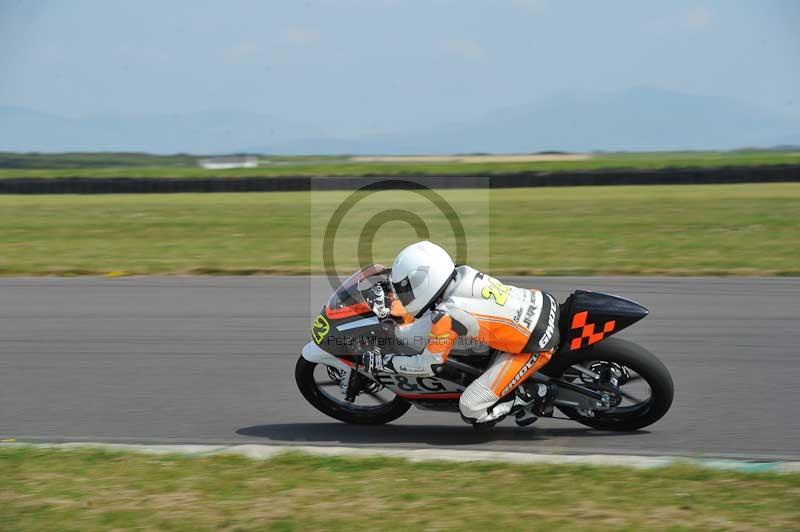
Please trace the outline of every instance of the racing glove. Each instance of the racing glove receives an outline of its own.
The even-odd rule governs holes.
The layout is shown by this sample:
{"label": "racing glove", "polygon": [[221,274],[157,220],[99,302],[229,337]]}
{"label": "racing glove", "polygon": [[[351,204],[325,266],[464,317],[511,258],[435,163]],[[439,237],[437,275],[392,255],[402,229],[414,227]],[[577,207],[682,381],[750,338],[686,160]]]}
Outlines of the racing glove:
{"label": "racing glove", "polygon": [[391,361],[394,356],[393,354],[382,354],[379,348],[364,352],[361,356],[361,364],[367,372],[372,373],[382,372],[389,373],[396,373]]}

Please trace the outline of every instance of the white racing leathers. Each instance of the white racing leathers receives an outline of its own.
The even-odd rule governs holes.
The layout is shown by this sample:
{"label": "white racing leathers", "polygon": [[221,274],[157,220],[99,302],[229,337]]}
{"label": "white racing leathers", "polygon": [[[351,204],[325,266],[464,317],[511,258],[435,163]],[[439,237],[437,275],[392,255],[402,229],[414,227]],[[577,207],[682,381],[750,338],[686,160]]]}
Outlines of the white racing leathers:
{"label": "white racing leathers", "polygon": [[414,356],[387,355],[384,365],[398,373],[419,376],[435,376],[437,367],[444,364],[458,337],[472,339],[500,351],[484,374],[470,384],[460,398],[460,409],[463,417],[474,424],[492,421],[510,412],[522,399],[500,400],[508,396],[527,378],[547,363],[559,341],[559,307],[553,296],[546,292],[507,285],[469,266],[459,266],[454,282],[445,290],[441,301],[433,311],[429,311],[416,321],[400,327],[399,336],[419,338],[422,331],[427,330],[427,341],[422,353]]}

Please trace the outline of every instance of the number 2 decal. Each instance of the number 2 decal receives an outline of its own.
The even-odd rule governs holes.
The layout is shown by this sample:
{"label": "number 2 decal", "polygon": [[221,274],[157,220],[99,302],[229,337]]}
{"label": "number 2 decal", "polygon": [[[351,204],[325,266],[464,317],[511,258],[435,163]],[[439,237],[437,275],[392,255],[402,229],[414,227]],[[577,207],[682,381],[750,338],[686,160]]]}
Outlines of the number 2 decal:
{"label": "number 2 decal", "polygon": [[315,343],[319,345],[323,341],[330,330],[330,325],[324,316],[318,315],[314,321],[312,327],[312,335]]}
{"label": "number 2 decal", "polygon": [[486,299],[493,298],[499,306],[504,306],[508,299],[511,289],[511,288],[504,285],[498,280],[488,276],[485,277],[487,284],[483,289],[481,293],[482,297]]}

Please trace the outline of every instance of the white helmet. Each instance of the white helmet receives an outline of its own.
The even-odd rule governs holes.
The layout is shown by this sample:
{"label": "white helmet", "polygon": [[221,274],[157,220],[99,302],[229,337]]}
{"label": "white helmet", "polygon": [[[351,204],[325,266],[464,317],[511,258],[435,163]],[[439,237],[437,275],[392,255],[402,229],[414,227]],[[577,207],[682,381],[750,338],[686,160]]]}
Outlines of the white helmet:
{"label": "white helmet", "polygon": [[441,247],[429,241],[421,241],[407,247],[398,254],[392,266],[390,278],[396,293],[408,313],[418,318],[438,299],[455,276],[455,265],[448,253]]}

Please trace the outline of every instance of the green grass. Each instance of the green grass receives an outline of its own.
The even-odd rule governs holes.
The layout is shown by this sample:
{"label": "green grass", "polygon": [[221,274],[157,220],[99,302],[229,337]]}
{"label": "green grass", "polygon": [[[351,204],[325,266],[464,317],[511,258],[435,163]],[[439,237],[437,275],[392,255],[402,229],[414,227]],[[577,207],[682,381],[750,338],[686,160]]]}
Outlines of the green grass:
{"label": "green grass", "polygon": [[552,465],[462,464],[438,462],[410,463],[396,459],[325,458],[299,454],[282,455],[265,462],[232,456],[188,457],[105,452],[97,450],[66,451],[10,448],[0,449],[0,525],[5,531],[138,529],[143,530],[422,530],[766,530],[796,530],[800,519],[800,474],[746,474],[706,470],[685,466],[646,470]]}
{"label": "green grass", "polygon": [[403,162],[399,163],[355,162],[344,156],[283,157],[279,156],[261,157],[269,163],[253,169],[208,170],[197,167],[190,156],[151,156],[140,154],[74,154],[48,155],[0,154],[0,178],[21,177],[197,177],[220,176],[236,177],[251,176],[353,176],[374,175],[385,176],[408,175],[487,175],[510,174],[538,171],[594,170],[599,169],[654,169],[672,167],[754,166],[780,164],[800,164],[800,151],[771,151],[743,150],[728,152],[672,152],[595,154],[588,160],[569,161],[462,163],[449,162],[441,163]]}
{"label": "green grass", "polygon": [[[474,251],[468,262],[497,274],[556,275],[560,274],[773,275],[800,275],[800,184],[751,184],[747,185],[603,187],[441,191],[463,220],[467,234],[488,237],[488,246]],[[317,216],[312,230],[311,213],[330,212],[350,194],[346,192],[314,193],[293,192],[261,194],[190,194],[66,196],[0,196],[0,274],[67,275],[79,274],[274,273],[300,274],[323,271],[318,251],[323,237]],[[429,223],[431,238],[448,245],[452,241],[449,223],[436,209],[410,192],[381,192],[393,208],[413,210]],[[400,247],[416,239],[407,225],[395,221],[380,228],[374,251],[375,260],[389,262]],[[354,210],[343,224],[336,245],[355,239],[372,212]],[[357,255],[345,246],[336,248],[339,271],[357,268]]]}

